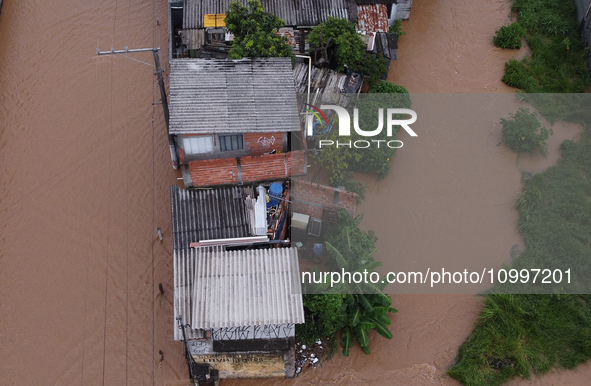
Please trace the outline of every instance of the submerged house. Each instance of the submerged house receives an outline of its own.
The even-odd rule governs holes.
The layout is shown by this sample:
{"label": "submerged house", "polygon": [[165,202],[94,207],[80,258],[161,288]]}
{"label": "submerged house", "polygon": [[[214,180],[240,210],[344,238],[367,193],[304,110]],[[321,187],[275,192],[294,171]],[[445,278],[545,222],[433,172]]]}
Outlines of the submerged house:
{"label": "submerged house", "polygon": [[[386,32],[396,19],[408,20],[413,0],[261,0],[264,9],[285,21],[285,27],[280,30],[279,34],[286,36],[296,52],[305,53],[310,49],[306,41],[306,35],[312,27],[319,25],[330,17],[347,19],[354,23],[359,23],[361,30],[367,33]],[[225,50],[224,48],[231,39],[230,35],[226,33],[224,20],[225,14],[233,0],[178,0],[169,2],[170,50],[172,58],[193,57],[199,54],[215,55]],[[249,0],[236,0],[245,5]]]}
{"label": "submerged house", "polygon": [[185,187],[199,187],[223,184],[232,184],[283,178],[306,174],[305,144],[300,140],[302,131],[299,118],[291,58],[261,58],[236,60],[216,59],[187,59],[171,61],[170,86],[170,133],[175,139]]}
{"label": "submerged house", "polygon": [[305,321],[299,276],[298,250],[283,241],[288,213],[288,200],[278,200],[271,203],[275,211],[269,217],[265,200],[266,188],[257,184],[200,190],[184,190],[175,185],[170,188],[173,232],[174,315],[176,327],[174,339],[183,341],[188,353],[189,366],[210,368],[221,378],[287,378],[295,376],[295,325]]}

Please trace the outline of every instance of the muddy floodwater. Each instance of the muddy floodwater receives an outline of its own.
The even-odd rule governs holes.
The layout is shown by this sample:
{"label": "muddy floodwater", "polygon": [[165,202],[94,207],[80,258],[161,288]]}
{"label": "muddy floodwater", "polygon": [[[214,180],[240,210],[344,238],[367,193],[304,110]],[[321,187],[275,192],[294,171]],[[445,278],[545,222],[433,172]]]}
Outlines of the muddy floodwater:
{"label": "muddy floodwater", "polygon": [[[181,176],[172,170],[151,52],[119,56],[96,56],[96,50],[162,47],[161,61],[167,63],[167,10],[165,1],[19,1],[5,1],[0,18],[0,362],[1,385],[187,385],[187,371],[179,343],[173,341],[171,232],[168,187]],[[520,190],[520,171],[539,172],[555,162],[559,139],[576,137],[579,127],[555,128],[548,158],[519,157],[498,144],[500,135],[494,125],[479,128],[458,142],[442,134],[436,147],[429,141],[417,141],[394,157],[389,177],[377,183],[373,176],[360,176],[368,185],[367,197],[357,212],[366,214],[362,226],[376,231],[383,269],[394,269],[400,261],[411,262],[416,256],[488,254],[497,261],[508,260],[511,247],[522,242],[516,228],[517,214],[512,205]],[[393,304],[399,311],[390,327],[395,337],[389,341],[371,336],[371,357],[355,347],[348,358],[338,357],[315,369],[307,369],[297,379],[285,381],[223,381],[228,385],[410,385],[457,385],[444,374],[462,341],[468,336],[482,302],[472,295],[393,295]],[[415,93],[514,92],[500,81],[505,61],[520,53],[496,49],[491,42],[496,28],[509,22],[509,1],[416,0],[399,47],[399,60],[392,64],[389,79]],[[591,366],[585,365],[572,372],[559,372],[532,381],[514,381],[515,385],[590,384]],[[164,241],[158,240],[157,227],[163,228]],[[163,284],[164,294],[159,294],[158,283]]]}

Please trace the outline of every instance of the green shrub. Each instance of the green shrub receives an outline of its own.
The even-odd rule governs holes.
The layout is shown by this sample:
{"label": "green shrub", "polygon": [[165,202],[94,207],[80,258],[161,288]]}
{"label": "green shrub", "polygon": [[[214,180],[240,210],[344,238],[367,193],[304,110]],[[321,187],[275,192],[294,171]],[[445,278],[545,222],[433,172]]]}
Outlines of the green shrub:
{"label": "green shrub", "polygon": [[519,49],[522,47],[521,38],[525,36],[526,32],[525,28],[520,25],[520,24],[516,22],[510,25],[502,27],[496,31],[496,35],[493,40],[495,46],[502,48]]}
{"label": "green shrub", "polygon": [[[382,81],[377,83],[370,88],[370,92],[373,93],[401,93],[408,94],[408,92],[406,88],[402,86],[396,85],[392,83],[386,81]],[[403,107],[401,106],[396,106],[399,107]]]}
{"label": "green shrub", "polygon": [[[382,283],[375,284],[365,283],[355,284],[341,283],[329,288],[329,283],[305,283],[304,291],[318,293],[304,295],[305,324],[296,325],[296,335],[300,341],[306,344],[313,343],[320,339],[328,339],[331,357],[336,345],[336,335],[339,330],[343,330],[341,338],[342,354],[347,357],[355,339],[363,351],[369,354],[369,334],[372,329],[387,339],[391,339],[392,335],[387,326],[391,324],[388,314],[398,312],[391,305],[393,300],[382,292],[386,284],[383,279]],[[359,272],[373,272],[383,264],[372,257],[377,239],[373,231],[363,232],[358,227],[362,217],[351,218],[344,209],[338,211],[339,221],[330,225],[325,232],[326,246],[332,268],[337,271],[343,270],[350,273]],[[321,274],[317,266],[312,270],[317,275]]]}
{"label": "green shrub", "polygon": [[344,325],[343,310],[344,306],[343,301],[345,295],[339,294],[304,294],[305,324],[296,324],[296,334],[301,342],[305,344],[312,344],[320,339],[325,338],[329,341],[331,353],[333,351],[336,340],[336,334]]}
{"label": "green shrub", "polygon": [[525,39],[531,50],[531,55],[519,61],[511,60],[505,65],[505,75],[502,81],[510,86],[522,89],[525,93],[583,93],[589,87],[590,81],[589,70],[584,58],[584,48],[580,34],[575,2],[560,0],[513,0],[512,11],[517,13],[520,26],[526,29]]}
{"label": "green shrub", "polygon": [[402,35],[404,35],[408,34],[406,32],[402,30],[402,20],[395,20],[394,24],[393,25],[389,27],[389,33],[391,33],[397,36],[398,40]]}
{"label": "green shrub", "polygon": [[528,68],[523,61],[522,62],[512,59],[505,63],[505,73],[502,79],[503,82],[511,87],[513,87],[525,90],[529,90],[529,92],[532,92],[532,88],[535,88],[537,84],[534,78],[532,77]]}
{"label": "green shrub", "polygon": [[[344,255],[345,259],[356,258],[363,256],[367,253],[374,250],[377,241],[377,237],[373,231],[364,232],[358,228],[363,217],[359,216],[352,218],[345,209],[340,209],[338,213],[339,221],[335,224],[328,226],[325,232],[325,240],[340,250]],[[348,232],[343,231],[348,228]],[[350,243],[350,247],[344,248],[349,245]]]}
{"label": "green shrub", "polygon": [[503,135],[502,142],[509,146],[512,150],[518,153],[523,152],[527,152],[532,153],[536,151],[545,152],[547,147],[546,141],[553,132],[542,126],[538,119],[536,114],[531,112],[525,108],[520,108],[517,112],[511,115],[509,119],[503,118],[501,120],[503,127],[502,131]]}
{"label": "green shrub", "polygon": [[[366,130],[374,130],[378,125],[378,112],[380,108],[385,109],[389,107],[402,108],[411,108],[412,103],[408,91],[403,87],[385,81],[381,81],[370,87],[370,94],[363,97],[356,101],[356,106],[359,110],[359,121],[361,129]],[[376,173],[380,179],[385,177],[388,173],[390,169],[390,161],[395,156],[396,149],[385,146],[380,146],[379,148],[367,149],[352,148],[345,150],[349,157],[348,164],[349,170],[364,173]],[[388,141],[397,139],[397,133],[400,128],[397,126],[392,136],[388,137],[385,127],[377,136],[372,137],[372,140],[379,140]],[[367,139],[354,131],[351,136],[351,141],[362,140]]]}

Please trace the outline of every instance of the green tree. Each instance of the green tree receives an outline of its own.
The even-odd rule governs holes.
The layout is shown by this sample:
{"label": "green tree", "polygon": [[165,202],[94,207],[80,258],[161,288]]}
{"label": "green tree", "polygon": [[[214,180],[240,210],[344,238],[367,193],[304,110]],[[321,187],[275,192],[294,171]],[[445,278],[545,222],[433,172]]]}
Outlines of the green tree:
{"label": "green tree", "polygon": [[347,20],[334,17],[329,17],[326,21],[313,28],[308,35],[308,42],[314,47],[320,49],[324,60],[328,60],[328,49],[333,48],[335,52],[337,64],[337,71],[343,71],[345,66],[352,68],[358,67],[365,58],[366,45],[357,33],[354,24]]}
{"label": "green tree", "polygon": [[293,57],[292,47],[289,45],[286,37],[277,35],[278,29],[284,26],[285,22],[274,15],[265,11],[259,0],[249,0],[248,5],[244,6],[238,2],[232,2],[229,9],[226,13],[225,23],[228,31],[234,34],[234,40],[231,48],[229,54],[232,59],[240,59],[244,57]]}
{"label": "green tree", "polygon": [[340,72],[344,70],[345,66],[354,71],[358,71],[363,73],[368,84],[371,85],[379,81],[380,76],[387,71],[386,65],[387,61],[385,58],[376,56],[367,52],[367,46],[356,31],[355,25],[346,19],[341,19],[333,17],[329,17],[326,21],[313,28],[308,35],[308,41],[312,47],[319,49],[322,55],[320,62],[328,62],[328,50],[334,50],[334,54],[336,58],[337,66],[336,70]]}

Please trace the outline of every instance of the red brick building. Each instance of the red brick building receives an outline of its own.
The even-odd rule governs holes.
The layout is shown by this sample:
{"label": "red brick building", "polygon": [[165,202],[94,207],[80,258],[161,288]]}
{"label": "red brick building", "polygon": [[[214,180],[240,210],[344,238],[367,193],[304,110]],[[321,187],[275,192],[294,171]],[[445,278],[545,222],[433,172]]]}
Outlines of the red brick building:
{"label": "red brick building", "polygon": [[262,59],[223,60],[217,59],[184,59],[171,61],[170,90],[170,133],[175,137],[185,187],[195,187],[279,179],[306,174],[306,163],[304,145],[300,140],[301,133],[291,59],[287,58],[266,58]]}

